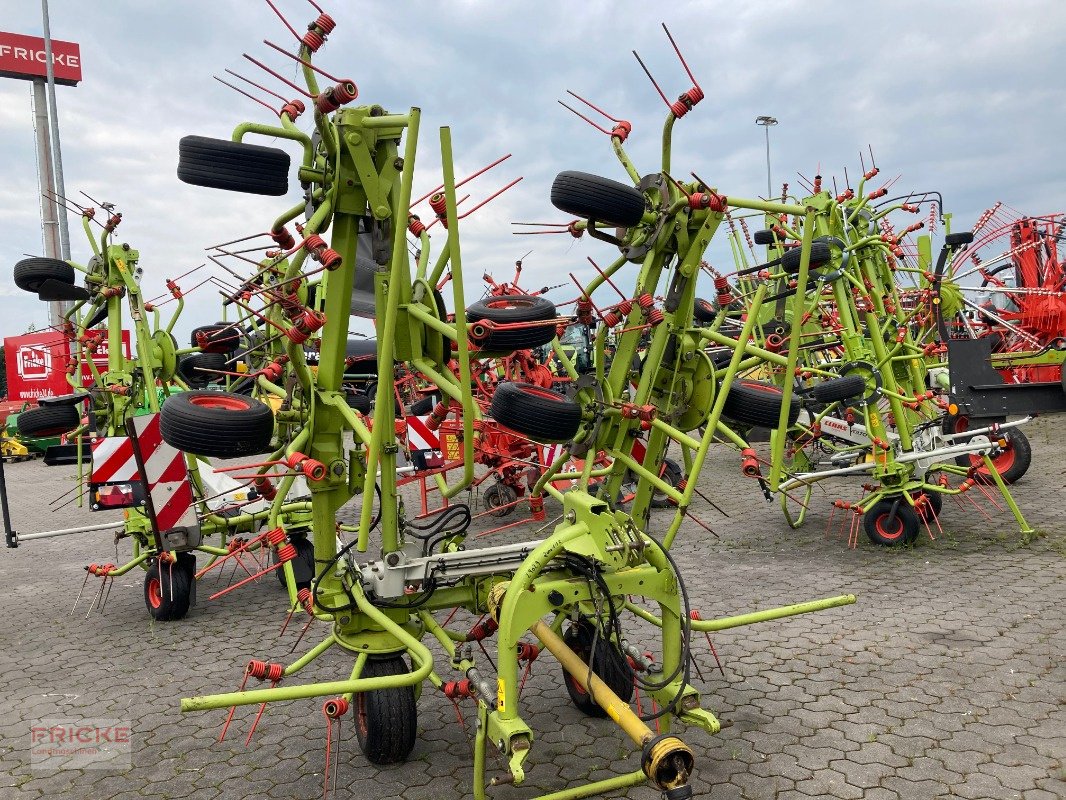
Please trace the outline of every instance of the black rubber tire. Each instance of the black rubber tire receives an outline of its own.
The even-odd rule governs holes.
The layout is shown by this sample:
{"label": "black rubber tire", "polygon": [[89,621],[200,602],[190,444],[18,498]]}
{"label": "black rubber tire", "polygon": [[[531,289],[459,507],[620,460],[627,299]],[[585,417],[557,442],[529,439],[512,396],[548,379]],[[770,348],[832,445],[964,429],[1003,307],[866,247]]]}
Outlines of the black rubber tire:
{"label": "black rubber tire", "polygon": [[[352,706],[358,744],[366,757],[372,764],[383,765],[404,762],[414,748],[417,728],[417,710],[414,686],[408,686],[356,693],[353,697]],[[408,664],[400,654],[384,657],[371,656],[367,661],[360,676],[366,678],[405,674],[409,672]]]}
{"label": "black rubber tire", "polygon": [[[1007,450],[992,459],[1005,483],[1009,485],[1014,483],[1026,474],[1032,463],[1032,451],[1031,444],[1026,435],[1017,428],[1001,431],[1008,443]],[[994,480],[985,466],[982,457],[965,454],[956,457],[955,461],[959,466],[976,468],[975,479],[984,484],[994,484]],[[976,429],[1004,419],[970,419],[964,416],[949,416],[945,416],[943,428],[946,433],[955,433],[958,429],[959,420],[965,420],[969,429]],[[970,438],[957,438],[954,443],[968,442]]]}
{"label": "black rubber tire", "polygon": [[180,559],[173,566],[167,565],[162,566],[157,562],[148,568],[144,581],[144,595],[146,608],[155,621],[169,621],[180,620],[186,616],[192,601],[194,582],[195,559],[193,559],[193,568],[190,572],[187,562]]}
{"label": "black rubber tire", "polygon": [[826,404],[855,397],[860,397],[866,393],[866,383],[864,377],[857,375],[847,375],[826,380],[814,385],[811,391],[811,396],[818,402]]}
{"label": "black rubber tire", "polygon": [[[241,334],[240,330],[229,323],[222,322],[211,325],[202,326],[193,330],[191,334],[191,346],[200,347],[202,352],[230,355],[239,347]],[[201,346],[197,337],[201,333],[206,335],[205,343]]]}
{"label": "black rubber tire", "polygon": [[717,314],[717,307],[716,302],[697,297],[694,304],[693,317],[696,322],[705,323],[709,323],[713,322]]}
{"label": "black rubber tire", "polygon": [[179,160],[177,175],[182,182],[193,185],[261,195],[280,196],[287,193],[290,158],[287,152],[276,148],[199,136],[186,136],[179,141]]}
{"label": "black rubber tire", "polygon": [[754,232],[753,237],[754,244],[764,246],[773,245],[775,241],[775,236],[773,231],[769,229],[763,229]]}
{"label": "black rubber tire", "polygon": [[502,425],[539,442],[565,442],[574,438],[581,424],[582,414],[581,406],[551,391],[527,383],[505,382],[497,386],[490,405],[489,415]]}
{"label": "black rubber tire", "polygon": [[[813,241],[811,247],[810,259],[809,263],[810,267],[815,267],[829,262],[832,257],[831,247],[826,242]],[[781,258],[781,270],[792,275],[799,272],[801,261],[801,247],[796,247],[785,252]]]}
{"label": "black rubber tire", "polygon": [[874,504],[863,516],[864,529],[870,541],[879,546],[898,546],[913,543],[919,535],[921,521],[917,512],[901,497],[898,501],[895,518],[890,525],[887,520],[897,500],[887,499],[881,500]]}
{"label": "black rubber tire", "polygon": [[974,236],[972,232],[968,231],[949,234],[945,236],[945,244],[949,246],[956,247],[972,243]]}
{"label": "black rubber tire", "polygon": [[513,513],[516,507],[513,503],[518,499],[517,492],[510,486],[500,483],[496,483],[488,488],[483,497],[483,503],[487,513],[491,516],[499,518],[505,517]]}
{"label": "black rubber tire", "polygon": [[[291,562],[297,590],[307,588],[309,589],[315,574],[314,552],[313,543],[304,536],[290,536],[290,541],[297,551],[297,555]],[[285,574],[283,569],[279,568],[274,571],[280,584],[285,587]],[[271,564],[276,563],[276,551],[271,547]]]}
{"label": "black rubber tire", "polygon": [[595,175],[578,171],[564,171],[557,175],[551,187],[551,203],[559,210],[582,219],[589,219],[607,226],[629,228],[639,223],[643,217],[646,207],[643,195],[633,186]]}
{"label": "black rubber tire", "polygon": [[345,397],[347,405],[354,410],[358,411],[360,414],[367,415],[371,412],[372,402],[372,398],[365,394],[353,392],[348,392]]}
{"label": "black rubber tire", "polygon": [[[563,641],[588,665],[592,653],[592,671],[627,704],[632,697],[634,688],[632,668],[617,648],[598,634],[593,624],[585,618],[575,623],[571,623],[563,635]],[[603,718],[608,715],[578,683],[570,674],[563,670],[563,678],[567,693],[576,707],[586,715]]]}
{"label": "black rubber tire", "polygon": [[38,292],[41,284],[47,280],[55,280],[67,284],[73,285],[75,281],[75,269],[65,261],[46,257],[31,257],[23,259],[16,263],[13,273],[14,282],[18,288],[34,293]]}
{"label": "black rubber tire", "polygon": [[207,457],[236,458],[264,452],[269,447],[274,429],[274,419],[271,407],[256,399],[233,393],[217,391],[191,391],[172,394],[162,405],[160,422],[162,438],[170,445],[186,452]]}
{"label": "black rubber tire", "polygon": [[213,370],[220,371],[229,369],[226,363],[226,355],[221,353],[205,352],[203,353],[192,353],[182,357],[178,364],[177,371],[178,376],[191,388],[202,388],[212,383],[218,383],[224,381],[226,376],[220,373],[214,373],[202,370]]}
{"label": "black rubber tire", "polygon": [[[746,425],[767,427],[773,429],[777,427],[782,403],[782,390],[774,384],[748,379],[737,379],[730,385],[722,414],[735,421]],[[788,426],[794,425],[798,417],[801,405],[797,397],[793,394],[788,417]]]}
{"label": "black rubber tire", "polygon": [[[661,477],[664,481],[676,489],[680,481],[684,479],[684,472],[680,464],[668,458],[663,461],[664,467]],[[671,499],[664,493],[659,491],[655,491],[650,502],[651,507],[656,508],[668,508],[675,505]]]}
{"label": "black rubber tire", "polygon": [[19,435],[28,438],[51,437],[67,433],[77,428],[80,423],[80,415],[77,407],[70,405],[60,405],[56,406],[42,406],[28,409],[18,414],[16,422]]}
{"label": "black rubber tire", "polygon": [[410,414],[413,416],[425,416],[430,415],[440,399],[435,395],[426,395],[410,405]]}
{"label": "black rubber tire", "polygon": [[[484,298],[474,303],[466,309],[467,322],[474,323],[484,320],[501,325],[555,320],[557,316],[555,305],[549,300],[539,296],[519,295]],[[474,342],[482,351],[499,352],[511,352],[539,347],[552,341],[556,335],[555,325],[536,326],[494,330],[486,336]]]}

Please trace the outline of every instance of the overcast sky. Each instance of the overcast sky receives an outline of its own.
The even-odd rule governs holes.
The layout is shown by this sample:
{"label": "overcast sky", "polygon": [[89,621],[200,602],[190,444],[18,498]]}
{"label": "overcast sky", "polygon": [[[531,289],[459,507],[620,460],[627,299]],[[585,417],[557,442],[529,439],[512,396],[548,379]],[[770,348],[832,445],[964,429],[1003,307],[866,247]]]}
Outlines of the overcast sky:
{"label": "overcast sky", "polygon": [[[693,170],[728,195],[755,197],[766,193],[765,141],[755,116],[774,115],[781,123],[769,132],[775,192],[783,180],[798,188],[797,174],[856,175],[859,151],[871,144],[884,176],[904,175],[893,191],[938,189],[961,230],[998,200],[1031,214],[1064,210],[1066,103],[1066,3],[1059,1],[860,2],[800,0],[672,2],[528,2],[323,2],[338,24],[316,63],[358,84],[360,100],[400,111],[416,104],[424,111],[415,196],[439,184],[438,126],[451,125],[460,175],[509,152],[515,157],[469,186],[475,201],[521,174],[525,181],[462,224],[463,259],[470,301],[479,295],[482,270],[509,280],[514,260],[533,248],[524,272],[528,289],[565,281],[567,271],[588,276],[587,255],[605,263],[614,257],[607,244],[561,236],[512,236],[510,221],[564,221],[547,200],[557,171],[574,168],[626,180],[604,137],[555,103],[569,87],[634,126],[627,148],[641,173],[657,172],[664,107],[629,51],[638,50],[671,99],[690,86],[658,23],[668,23],[707,96],[675,129],[674,172],[683,177]],[[119,238],[141,251],[147,297],[164,292],[163,281],[202,262],[204,246],[266,229],[275,215],[298,198],[262,198],[183,185],[176,179],[177,140],[190,133],[226,138],[241,120],[270,122],[269,112],[211,79],[228,67],[289,95],[283,86],[241,58],[244,51],[293,75],[292,63],[262,45],[264,37],[290,48],[296,42],[262,0],[122,1],[51,0],[52,36],[80,42],[85,81],[76,88],[57,87],[67,195],[81,199],[78,190],[116,204],[125,215]],[[0,335],[14,335],[47,322],[46,306],[13,286],[10,268],[25,254],[42,250],[29,82],[0,79],[0,255]],[[0,0],[0,30],[41,35],[40,4],[34,0]],[[178,331],[218,318],[218,298],[206,287],[192,294]],[[316,15],[306,0],[275,0],[299,31]],[[90,253],[77,218],[71,218],[72,258],[83,263]],[[712,262],[732,271],[728,251],[717,241],[711,249]],[[549,295],[560,302],[574,295],[562,288]]]}

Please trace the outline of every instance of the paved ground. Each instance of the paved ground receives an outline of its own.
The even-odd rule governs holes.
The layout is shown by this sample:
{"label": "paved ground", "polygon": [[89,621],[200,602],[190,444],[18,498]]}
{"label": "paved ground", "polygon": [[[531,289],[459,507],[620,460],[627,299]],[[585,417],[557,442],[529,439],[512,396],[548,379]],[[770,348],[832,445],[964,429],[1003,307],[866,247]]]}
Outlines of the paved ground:
{"label": "paved ground", "polygon": [[[734,724],[712,739],[695,730],[686,734],[698,757],[697,789],[704,796],[723,798],[1020,798],[1040,800],[1066,796],[1066,681],[1063,621],[1066,604],[1065,422],[1041,421],[1030,429],[1038,462],[1016,490],[1018,499],[1043,537],[1023,546],[1008,515],[945,506],[945,535],[903,551],[878,550],[863,539],[854,552],[825,531],[831,495],[816,493],[812,518],[804,530],[793,533],[740,475],[735,457],[717,454],[699,486],[730,514],[728,520],[705,506],[697,511],[721,538],[690,524],[674,550],[704,618],[852,591],[860,597],[854,606],[720,634],[714,639],[726,673],[718,673],[705,641],[696,642],[706,706]],[[255,709],[241,708],[225,743],[215,742],[225,713],[179,714],[179,697],[235,688],[249,657],[284,661],[298,634],[292,629],[278,639],[283,600],[273,578],[210,603],[203,599],[184,622],[153,625],[144,610],[140,573],[118,580],[103,614],[68,616],[87,562],[123,560],[105,533],[34,542],[2,554],[1,585],[7,611],[0,624],[0,798],[312,798],[321,796],[325,730],[318,702],[304,701],[268,708],[251,747],[243,745]],[[470,743],[449,702],[427,691],[419,703],[419,741],[409,764],[384,770],[368,765],[355,747],[350,721],[343,727],[339,797],[448,800],[469,795],[471,770]],[[536,664],[523,696],[524,711],[537,733],[529,784],[542,792],[639,766],[613,723],[582,717],[570,704],[548,656]],[[127,771],[32,771],[28,756],[31,721],[49,717],[126,719],[133,724],[132,768]],[[47,513],[48,502],[70,487],[67,470],[28,463],[8,466],[15,525],[22,532],[75,525],[78,512]],[[328,654],[307,671],[311,678],[346,676],[351,664]],[[530,797],[531,791],[511,787],[495,792],[501,798]],[[648,789],[633,789],[626,797],[654,798]],[[312,629],[301,648],[319,635]]]}

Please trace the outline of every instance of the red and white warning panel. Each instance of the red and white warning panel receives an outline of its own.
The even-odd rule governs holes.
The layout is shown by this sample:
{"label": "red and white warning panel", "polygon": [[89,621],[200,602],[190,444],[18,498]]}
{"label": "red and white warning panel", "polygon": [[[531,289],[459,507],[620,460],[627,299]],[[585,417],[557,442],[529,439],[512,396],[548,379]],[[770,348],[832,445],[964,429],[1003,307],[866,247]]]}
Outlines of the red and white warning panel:
{"label": "red and white warning panel", "polygon": [[133,442],[128,436],[98,438],[92,444],[92,469],[90,475],[90,507],[92,511],[142,506],[144,502],[144,491],[134,453]]}
{"label": "red and white warning panel", "polygon": [[442,448],[437,433],[429,428],[427,424],[428,416],[408,416],[405,418],[407,429],[407,441],[409,450],[431,450],[438,451]]}
{"label": "red and white warning panel", "polygon": [[133,427],[139,449],[140,460],[144,467],[143,482],[149,494],[156,528],[161,535],[174,528],[192,529],[197,525],[192,488],[183,452],[163,442],[160,427],[160,415],[156,413],[132,418],[130,423]]}

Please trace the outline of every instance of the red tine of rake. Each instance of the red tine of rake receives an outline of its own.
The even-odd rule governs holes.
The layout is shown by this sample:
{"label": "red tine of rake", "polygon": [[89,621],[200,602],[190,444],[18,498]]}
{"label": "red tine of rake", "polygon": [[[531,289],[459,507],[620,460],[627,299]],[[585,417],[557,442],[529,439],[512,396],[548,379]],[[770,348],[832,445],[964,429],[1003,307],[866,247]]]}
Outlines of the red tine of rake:
{"label": "red tine of rake", "polygon": [[464,219],[472,214],[498,197],[524,179],[524,176],[520,176],[497,191],[472,208],[468,210],[463,214],[456,217],[460,220]]}
{"label": "red tine of rake", "polygon": [[251,582],[268,573],[276,570],[284,565],[285,561],[281,560],[279,554],[279,561],[257,573],[253,574],[237,583],[231,585],[209,597],[210,600],[214,600]]}
{"label": "red tine of rake", "polygon": [[217,81],[266,108],[274,115],[278,115],[279,112],[270,105],[261,99],[256,97],[248,92],[228,82],[217,76],[211,76]]}
{"label": "red tine of rake", "polygon": [[[513,155],[509,153],[468,176],[459,182],[455,184],[455,189],[459,188],[467,183],[471,180],[483,174],[511,157]],[[443,183],[410,204],[411,209],[415,206],[438,192],[445,187]]]}
{"label": "red tine of rake", "polygon": [[264,39],[263,42],[270,47],[316,72],[322,75],[328,79],[339,83],[346,82],[351,82],[350,79],[341,79],[334,76],[322,69],[299,57],[287,51],[281,47],[269,41]]}
{"label": "red tine of rake", "polygon": [[226,67],[225,72],[242,81],[280,100],[283,104],[289,101],[282,95],[256,82],[251,80],[244,76]]}
{"label": "red tine of rake", "polygon": [[253,57],[245,53],[241,55],[249,61],[262,69],[266,72],[312,101],[316,99],[314,95],[311,94],[293,82],[289,80]]}
{"label": "red tine of rake", "polygon": [[616,291],[624,302],[627,298],[610,278],[596,263],[591,257],[586,257],[589,262],[609,286]]}

